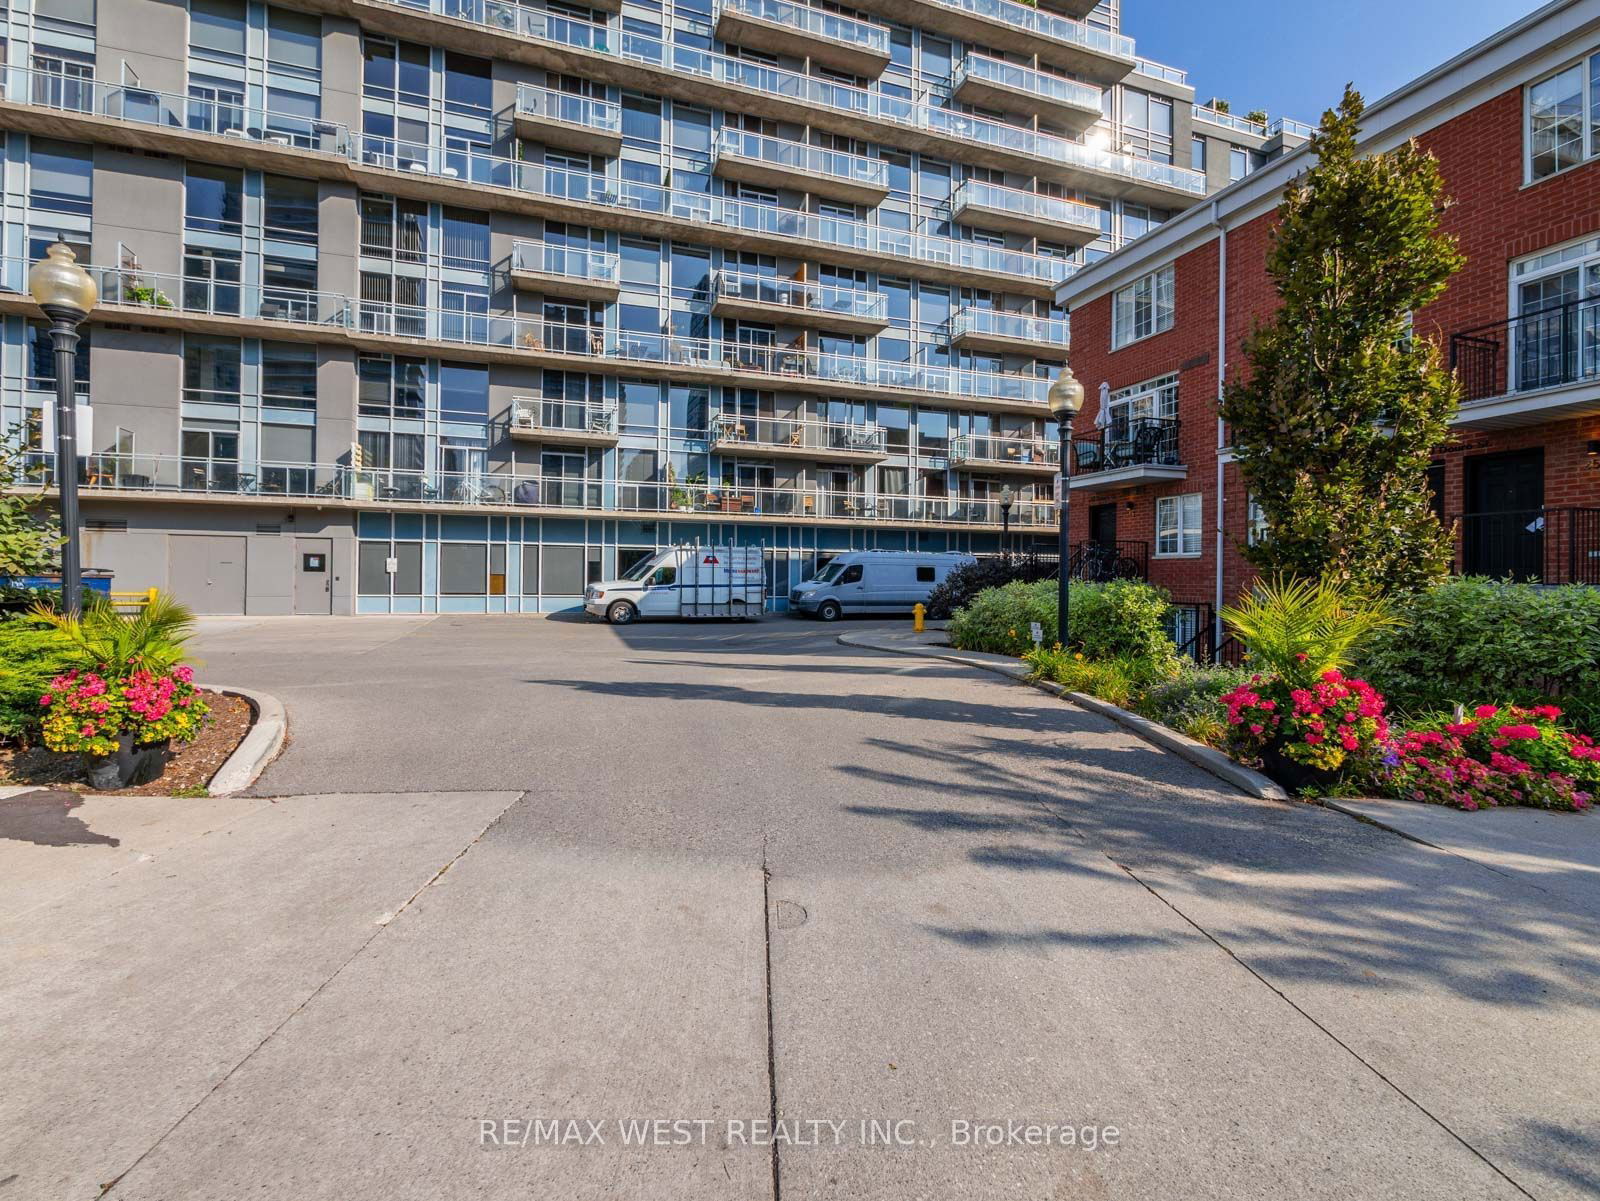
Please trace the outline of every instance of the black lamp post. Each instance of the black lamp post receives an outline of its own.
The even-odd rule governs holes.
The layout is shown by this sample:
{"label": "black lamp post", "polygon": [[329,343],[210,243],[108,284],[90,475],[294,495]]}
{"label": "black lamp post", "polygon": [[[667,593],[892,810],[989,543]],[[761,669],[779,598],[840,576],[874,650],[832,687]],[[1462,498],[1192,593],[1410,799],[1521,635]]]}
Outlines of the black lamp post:
{"label": "black lamp post", "polygon": [[1057,420],[1060,445],[1059,507],[1058,584],[1058,640],[1064,648],[1068,643],[1069,617],[1069,558],[1071,449],[1070,445],[1072,422],[1081,409],[1084,398],[1084,389],[1067,364],[1050,387],[1047,398],[1051,414]]}
{"label": "black lamp post", "polygon": [[82,608],[76,432],[75,368],[78,328],[98,301],[98,290],[91,276],[80,267],[64,238],[60,238],[29,271],[29,293],[51,322],[56,371],[56,480],[59,491],[62,534],[62,609],[67,616],[79,617]]}
{"label": "black lamp post", "polygon": [[1014,500],[1014,492],[1008,484],[1001,488],[999,502],[1002,515],[1002,551],[1005,558],[1009,560],[1011,549],[1009,534],[1009,516]]}

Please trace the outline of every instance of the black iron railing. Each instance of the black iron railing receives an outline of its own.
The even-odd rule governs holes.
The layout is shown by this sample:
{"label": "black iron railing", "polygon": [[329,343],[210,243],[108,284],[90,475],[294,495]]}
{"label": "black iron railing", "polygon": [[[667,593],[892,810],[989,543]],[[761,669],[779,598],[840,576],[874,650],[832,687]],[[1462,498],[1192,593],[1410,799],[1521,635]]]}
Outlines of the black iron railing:
{"label": "black iron railing", "polygon": [[1112,544],[1090,541],[1073,544],[1069,561],[1069,578],[1095,582],[1123,579],[1148,580],[1148,543],[1141,541],[1118,541]]}
{"label": "black iron railing", "polygon": [[1600,378],[1600,296],[1537,310],[1457,333],[1450,339],[1450,364],[1460,380],[1464,400],[1469,402],[1559,386]]}
{"label": "black iron railing", "polygon": [[1600,508],[1578,508],[1572,507],[1513,510],[1459,515],[1457,528],[1461,552],[1460,568],[1463,573],[1547,584],[1582,584],[1600,587]]}
{"label": "black iron railing", "polygon": [[1181,422],[1175,418],[1135,418],[1119,421],[1091,436],[1074,438],[1072,444],[1073,474],[1087,474],[1141,465],[1176,465],[1180,463],[1178,437]]}
{"label": "black iron railing", "polygon": [[1215,665],[1238,666],[1243,662],[1245,647],[1219,622],[1214,606],[1208,602],[1174,602],[1168,613],[1168,632],[1173,638],[1179,653],[1202,666]]}

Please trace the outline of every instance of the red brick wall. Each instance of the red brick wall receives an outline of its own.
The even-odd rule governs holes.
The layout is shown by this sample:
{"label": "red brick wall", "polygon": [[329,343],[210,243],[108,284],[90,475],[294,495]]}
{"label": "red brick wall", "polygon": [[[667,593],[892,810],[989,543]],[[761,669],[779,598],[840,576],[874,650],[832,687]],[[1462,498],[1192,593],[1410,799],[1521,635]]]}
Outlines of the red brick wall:
{"label": "red brick wall", "polygon": [[[1184,482],[1117,491],[1073,490],[1072,541],[1088,538],[1088,509],[1095,503],[1118,502],[1118,537],[1149,542],[1151,577],[1181,600],[1211,600],[1215,587],[1216,470],[1215,427],[1218,241],[1213,240],[1176,260],[1176,328],[1116,351],[1110,349],[1111,297],[1101,297],[1072,312],[1072,366],[1089,396],[1077,432],[1091,433],[1098,386],[1105,380],[1112,391],[1180,369],[1181,451],[1189,474]],[[1438,157],[1452,201],[1441,228],[1457,237],[1467,261],[1440,299],[1418,314],[1416,329],[1437,339],[1445,356],[1450,333],[1506,318],[1510,261],[1600,231],[1600,160],[1528,187],[1523,187],[1522,90],[1517,87],[1430,131],[1417,140]],[[1470,455],[1540,446],[1545,450],[1547,506],[1600,506],[1600,474],[1586,457],[1587,442],[1600,437],[1600,416],[1487,433],[1462,430],[1446,453],[1445,510],[1452,517],[1463,509],[1464,459]],[[1277,302],[1264,268],[1275,217],[1270,214],[1228,231],[1227,242],[1228,374],[1233,378],[1244,366],[1239,344],[1274,308]],[[1202,493],[1204,547],[1199,559],[1155,559],[1155,498],[1191,492]],[[1226,468],[1224,494],[1224,597],[1231,600],[1250,578],[1239,548],[1246,534],[1247,501],[1237,468]]]}

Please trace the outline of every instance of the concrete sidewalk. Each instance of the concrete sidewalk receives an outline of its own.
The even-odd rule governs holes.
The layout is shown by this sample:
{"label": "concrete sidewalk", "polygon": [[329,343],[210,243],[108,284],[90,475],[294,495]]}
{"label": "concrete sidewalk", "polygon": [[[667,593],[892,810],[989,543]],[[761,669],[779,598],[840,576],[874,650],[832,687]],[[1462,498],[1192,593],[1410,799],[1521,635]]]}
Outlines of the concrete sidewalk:
{"label": "concrete sidewalk", "polygon": [[1425,844],[1467,858],[1553,895],[1560,902],[1600,919],[1600,814],[1589,812],[1579,814],[1524,808],[1503,808],[1468,812],[1420,802],[1384,799],[1343,799],[1327,802],[1330,807],[1376,823]]}

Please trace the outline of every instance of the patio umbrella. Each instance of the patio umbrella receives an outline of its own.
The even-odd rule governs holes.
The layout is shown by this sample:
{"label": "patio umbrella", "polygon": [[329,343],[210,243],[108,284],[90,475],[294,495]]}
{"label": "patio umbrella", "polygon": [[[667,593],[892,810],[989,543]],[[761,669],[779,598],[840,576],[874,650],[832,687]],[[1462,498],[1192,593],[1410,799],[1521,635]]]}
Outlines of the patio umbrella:
{"label": "patio umbrella", "polygon": [[1098,406],[1094,421],[1095,426],[1098,430],[1107,428],[1111,424],[1110,403],[1110,390],[1108,382],[1102,381],[1099,387]]}

